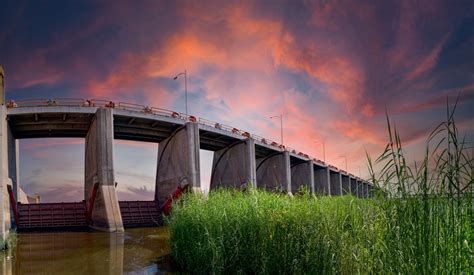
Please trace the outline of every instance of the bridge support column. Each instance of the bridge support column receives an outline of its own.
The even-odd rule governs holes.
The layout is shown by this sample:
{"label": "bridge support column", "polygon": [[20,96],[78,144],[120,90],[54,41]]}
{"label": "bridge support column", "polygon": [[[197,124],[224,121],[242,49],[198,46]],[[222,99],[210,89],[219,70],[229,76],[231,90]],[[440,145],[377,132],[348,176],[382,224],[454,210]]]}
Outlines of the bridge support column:
{"label": "bridge support column", "polygon": [[314,174],[313,163],[310,159],[309,161],[304,162],[291,167],[291,191],[293,194],[299,191],[302,186],[306,186],[313,195],[315,191],[314,182]]}
{"label": "bridge support column", "polygon": [[315,184],[314,182],[315,187],[315,191],[317,194],[324,195],[330,195],[330,172],[328,168],[326,167],[317,167],[315,171]]}
{"label": "bridge support column", "polygon": [[8,125],[8,175],[12,182],[12,188],[14,196],[16,202],[20,202],[20,198],[19,169],[19,140],[15,139]]}
{"label": "bridge support column", "polygon": [[255,146],[254,139],[248,138],[245,140],[239,141],[229,146],[214,153],[213,163],[211,177],[210,189],[214,189],[220,187],[227,187],[238,188],[249,185],[255,187],[256,187],[256,169]]}
{"label": "bridge support column", "polygon": [[357,180],[357,189],[356,193],[358,198],[362,198],[363,196],[363,183],[361,181]]}
{"label": "bridge support column", "polygon": [[199,130],[197,123],[189,122],[176,130],[172,135],[160,143],[158,149],[157,173],[156,177],[155,200],[160,208],[163,205],[167,198],[171,196],[178,187],[182,188],[189,187],[200,191],[201,186],[200,181],[200,168],[199,151],[200,147]]}
{"label": "bridge support column", "polygon": [[257,160],[257,166],[256,170],[257,176],[257,186],[271,191],[286,191],[287,193],[291,193],[291,181],[290,160],[290,156],[288,151],[284,151],[258,159]]}
{"label": "bridge support column", "polygon": [[6,119],[7,110],[5,105],[1,104],[0,107],[0,155],[1,153],[0,162],[0,240],[4,240],[8,235],[11,227],[10,212],[10,206],[8,190],[8,185],[11,185],[11,180],[9,177],[9,168],[8,163],[9,159],[8,150],[8,123]]}
{"label": "bridge support column", "polygon": [[331,189],[330,187],[331,195],[334,196],[342,195],[342,179],[341,174],[340,172],[336,172],[330,171],[330,181]]}
{"label": "bridge support column", "polygon": [[341,180],[342,191],[342,195],[349,195],[351,192],[350,179],[348,175],[342,175]]}
{"label": "bridge support column", "polygon": [[113,140],[114,136],[113,123],[113,110],[106,108],[99,108],[91,124],[85,140],[85,199],[87,203],[93,193],[94,185],[97,185],[96,195],[92,210],[91,221],[90,227],[97,230],[109,232],[123,232],[124,230],[119,206],[115,188],[115,180],[113,160]]}

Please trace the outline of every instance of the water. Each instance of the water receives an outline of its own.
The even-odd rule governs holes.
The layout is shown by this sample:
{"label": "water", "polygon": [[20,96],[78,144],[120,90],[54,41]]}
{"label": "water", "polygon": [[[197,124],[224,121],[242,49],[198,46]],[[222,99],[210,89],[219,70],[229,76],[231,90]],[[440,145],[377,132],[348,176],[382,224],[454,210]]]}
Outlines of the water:
{"label": "water", "polygon": [[122,233],[84,232],[60,232],[38,233],[17,233],[17,246],[9,251],[0,254],[0,274],[149,274],[162,273],[156,263],[159,258],[170,254],[169,235],[169,229],[165,227],[145,228],[129,229]]}

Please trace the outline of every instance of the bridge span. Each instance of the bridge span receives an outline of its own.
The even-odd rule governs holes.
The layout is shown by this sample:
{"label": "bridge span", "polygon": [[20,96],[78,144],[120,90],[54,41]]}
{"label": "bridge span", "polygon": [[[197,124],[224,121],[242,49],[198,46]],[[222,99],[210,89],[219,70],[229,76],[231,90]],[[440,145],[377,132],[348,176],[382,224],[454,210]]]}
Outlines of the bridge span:
{"label": "bridge span", "polygon": [[[2,102],[0,113],[1,186],[3,211],[0,211],[1,233],[7,232],[13,219],[19,229],[65,226],[89,227],[110,232],[123,231],[124,227],[153,224],[161,218],[160,212],[174,192],[190,188],[199,190],[201,186],[200,175],[199,149],[214,151],[210,189],[222,187],[244,188],[248,185],[273,191],[295,193],[304,185],[314,194],[331,195],[353,194],[359,197],[368,197],[372,186],[367,182],[349,173],[276,142],[227,125],[163,109],[120,102],[74,99],[39,99],[35,100]],[[85,176],[84,201],[70,204],[11,204],[14,217],[10,218],[10,201],[17,201],[20,188],[18,162],[19,140],[29,138],[49,138],[72,137],[85,139]],[[116,195],[113,156],[113,139],[153,142],[159,144],[158,149],[154,202],[119,202]]]}

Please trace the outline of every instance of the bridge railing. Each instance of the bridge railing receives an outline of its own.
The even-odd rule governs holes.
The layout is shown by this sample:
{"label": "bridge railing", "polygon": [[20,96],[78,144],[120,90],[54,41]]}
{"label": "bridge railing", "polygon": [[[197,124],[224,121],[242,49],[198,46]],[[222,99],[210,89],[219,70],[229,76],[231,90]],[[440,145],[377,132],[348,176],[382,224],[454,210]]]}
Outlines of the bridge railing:
{"label": "bridge railing", "polygon": [[[286,150],[297,155],[314,161],[323,165],[328,165],[324,162],[308,155],[270,139],[264,138],[258,135],[250,133],[228,125],[202,118],[198,118],[194,116],[181,113],[166,109],[131,103],[110,101],[97,99],[62,98],[55,98],[53,99],[43,98],[37,99],[23,99],[19,101],[11,101],[7,103],[7,108],[36,107],[61,106],[76,107],[101,107],[114,108],[131,111],[148,113],[161,116],[176,118],[185,121],[190,121],[199,123],[211,127],[219,129],[235,134],[247,137],[252,138],[264,144],[280,149]],[[327,166],[338,171],[339,169],[331,165]]]}

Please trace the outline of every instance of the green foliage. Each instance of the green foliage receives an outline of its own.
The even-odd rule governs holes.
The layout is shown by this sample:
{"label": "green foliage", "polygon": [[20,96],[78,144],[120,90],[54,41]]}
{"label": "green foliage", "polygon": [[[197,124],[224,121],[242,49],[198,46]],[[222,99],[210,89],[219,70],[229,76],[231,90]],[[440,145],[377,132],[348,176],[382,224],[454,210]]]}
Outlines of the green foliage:
{"label": "green foliage", "polygon": [[10,231],[5,240],[0,240],[0,250],[4,250],[14,248],[16,245],[17,238],[16,233],[15,231]]}
{"label": "green foliage", "polygon": [[206,197],[201,194],[187,194],[173,207],[173,215],[169,220],[173,258],[182,269],[198,273],[242,273],[256,274],[293,273],[325,274],[329,273],[396,274],[474,274],[474,234],[473,159],[466,154],[454,122],[454,111],[448,112],[447,121],[440,124],[429,137],[424,159],[410,166],[404,156],[400,136],[387,118],[389,141],[383,153],[374,161],[368,156],[369,171],[375,188],[376,197],[369,199],[358,199],[351,196],[335,197],[312,197],[307,190],[303,190],[293,197],[251,189],[244,192],[233,190],[214,190]]}

